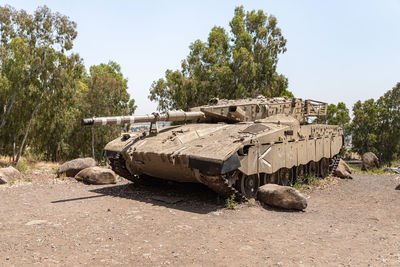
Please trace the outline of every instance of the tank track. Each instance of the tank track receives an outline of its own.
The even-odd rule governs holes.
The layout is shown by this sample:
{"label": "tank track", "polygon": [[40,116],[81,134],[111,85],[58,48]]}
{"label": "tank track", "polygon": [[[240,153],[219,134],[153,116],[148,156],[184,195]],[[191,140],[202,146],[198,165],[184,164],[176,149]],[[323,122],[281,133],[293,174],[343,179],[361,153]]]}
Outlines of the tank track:
{"label": "tank track", "polygon": [[[227,198],[233,195],[237,201],[247,201],[248,199],[245,195],[235,188],[235,182],[238,182],[238,180],[234,181],[233,182],[229,180],[229,176],[227,175],[214,176],[200,175],[201,181],[204,184],[212,190],[222,196]],[[115,173],[133,182],[136,182],[140,180],[139,176],[135,175],[132,175],[126,167],[125,161],[121,156],[117,159],[110,158],[110,164]],[[336,169],[340,160],[340,155],[335,155],[331,160],[329,167],[329,175],[332,175]]]}
{"label": "tank track", "polygon": [[[226,175],[218,176],[203,176],[202,174],[202,182],[208,187],[219,194],[220,195],[224,197],[230,197],[233,195],[235,195],[236,200],[241,201],[247,201],[248,199],[247,197],[234,187],[235,184],[230,183]],[[340,159],[340,155],[338,154],[331,158],[331,164],[329,165],[329,169],[328,176],[332,175],[335,171],[339,163]]]}
{"label": "tank track", "polygon": [[339,162],[341,158],[339,154],[335,155],[332,159],[332,161],[330,165],[329,166],[329,176],[333,175],[338,166]]}
{"label": "tank track", "polygon": [[233,184],[230,184],[229,181],[225,175],[215,176],[205,176],[201,175],[201,177],[203,184],[204,184],[215,192],[222,196],[227,198],[232,196],[233,195],[234,195],[236,200],[240,201],[244,201],[248,200],[244,195],[233,186]]}
{"label": "tank track", "polygon": [[110,162],[110,166],[111,166],[113,171],[120,176],[125,178],[133,182],[137,182],[139,180],[139,176],[135,175],[132,175],[126,167],[126,161],[121,157],[123,156],[119,156],[117,159],[111,158],[109,158]]}

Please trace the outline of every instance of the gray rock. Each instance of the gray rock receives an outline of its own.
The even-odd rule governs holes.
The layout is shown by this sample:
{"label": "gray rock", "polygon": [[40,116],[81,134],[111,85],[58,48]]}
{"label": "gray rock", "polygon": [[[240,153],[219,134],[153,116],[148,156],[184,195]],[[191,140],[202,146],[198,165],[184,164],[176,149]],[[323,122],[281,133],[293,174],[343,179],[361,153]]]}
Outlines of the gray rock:
{"label": "gray rock", "polygon": [[86,168],[96,166],[96,161],[92,158],[79,158],[66,162],[60,166],[57,172],[58,176],[59,175],[65,172],[68,177],[74,177],[77,173]]}
{"label": "gray rock", "polygon": [[349,166],[341,159],[340,160],[338,166],[334,173],[334,176],[341,178],[352,178],[351,175],[352,172]]}
{"label": "gray rock", "polygon": [[257,198],[261,201],[268,205],[269,205],[286,209],[290,209],[303,210],[307,207],[307,201],[305,197],[297,190],[291,187],[287,186],[282,186],[275,184],[267,184],[260,187],[257,194]]}
{"label": "gray rock", "polygon": [[379,168],[380,165],[379,160],[375,154],[371,152],[367,152],[362,155],[362,165],[361,169],[366,171],[370,170],[374,168]]}
{"label": "gray rock", "polygon": [[12,180],[18,180],[23,178],[23,176],[18,170],[11,166],[10,166],[6,168],[0,168],[0,184],[5,184]]}
{"label": "gray rock", "polygon": [[0,184],[7,184],[8,182],[6,179],[0,176]]}
{"label": "gray rock", "polygon": [[116,182],[116,177],[115,173],[111,170],[106,168],[98,167],[90,167],[82,170],[78,173],[76,174],[75,178],[76,180],[91,184],[115,184]]}

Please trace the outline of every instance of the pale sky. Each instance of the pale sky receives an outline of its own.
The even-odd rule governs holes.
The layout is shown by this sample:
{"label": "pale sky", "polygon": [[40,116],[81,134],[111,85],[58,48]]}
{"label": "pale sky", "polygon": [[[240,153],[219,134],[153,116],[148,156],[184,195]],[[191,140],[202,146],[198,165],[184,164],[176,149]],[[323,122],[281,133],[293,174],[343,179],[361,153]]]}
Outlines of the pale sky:
{"label": "pale sky", "polygon": [[287,52],[281,56],[278,65],[278,72],[289,78],[289,89],[296,97],[320,100],[330,103],[345,102],[350,109],[356,101],[377,98],[400,81],[400,0],[365,1],[312,1],[286,0],[282,1],[252,0],[246,1],[230,0],[208,1],[98,1],[71,0],[65,1],[0,0],[0,5],[8,4],[18,9],[24,9],[31,13],[40,5],[47,5],[53,12],[58,11],[77,23],[78,36],[74,43],[73,51],[80,54],[87,68],[91,65],[115,61],[121,65],[124,76],[128,78],[129,92],[136,101],[138,107],[136,114],[150,113],[156,110],[157,104],[148,100],[149,89],[152,82],[164,76],[165,69],[179,69],[181,61],[189,54],[189,44],[198,39],[205,41],[212,26],[222,26],[229,32],[229,24],[236,6],[243,5],[245,10],[260,9],[277,17],[279,26],[287,40]]}

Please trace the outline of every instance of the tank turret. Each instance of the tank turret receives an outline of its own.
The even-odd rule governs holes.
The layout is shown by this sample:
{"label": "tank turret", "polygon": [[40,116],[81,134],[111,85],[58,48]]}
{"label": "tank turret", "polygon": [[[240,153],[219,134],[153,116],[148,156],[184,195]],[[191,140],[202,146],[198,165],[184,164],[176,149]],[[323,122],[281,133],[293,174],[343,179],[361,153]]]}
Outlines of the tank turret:
{"label": "tank turret", "polygon": [[251,98],[239,100],[230,100],[214,98],[210,100],[208,105],[201,106],[192,108],[191,111],[187,112],[181,110],[175,111],[168,111],[164,113],[154,113],[150,115],[121,116],[109,117],[86,118],[82,120],[82,125],[103,125],[114,124],[137,123],[149,122],[154,123],[158,121],[189,121],[194,120],[200,122],[225,122],[229,123],[242,122],[246,122],[260,120],[279,114],[286,115],[293,117],[300,122],[304,122],[309,117],[325,118],[327,110],[327,104],[323,102],[312,100],[304,100],[297,98],[277,97],[279,98],[266,98],[261,96],[256,98]]}
{"label": "tank turret", "polygon": [[309,117],[325,118],[327,110],[327,103],[313,100],[303,100],[299,98],[290,98],[284,97],[268,98],[261,96],[255,98],[250,98],[238,100],[230,100],[214,98],[210,100],[208,105],[192,108],[191,111],[202,111],[205,115],[205,121],[218,121],[241,122],[261,120],[279,114],[292,116],[300,122],[304,122]]}

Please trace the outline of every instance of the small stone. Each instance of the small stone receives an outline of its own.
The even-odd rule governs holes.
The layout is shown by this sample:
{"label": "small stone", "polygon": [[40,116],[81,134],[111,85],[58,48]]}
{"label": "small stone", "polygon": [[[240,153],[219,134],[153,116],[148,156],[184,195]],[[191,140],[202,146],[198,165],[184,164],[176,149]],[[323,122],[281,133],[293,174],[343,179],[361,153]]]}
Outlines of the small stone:
{"label": "small stone", "polygon": [[47,221],[45,220],[34,220],[30,221],[24,225],[37,225],[45,223],[47,223]]}
{"label": "small stone", "polygon": [[7,184],[8,182],[5,178],[1,177],[0,178],[0,184]]}

